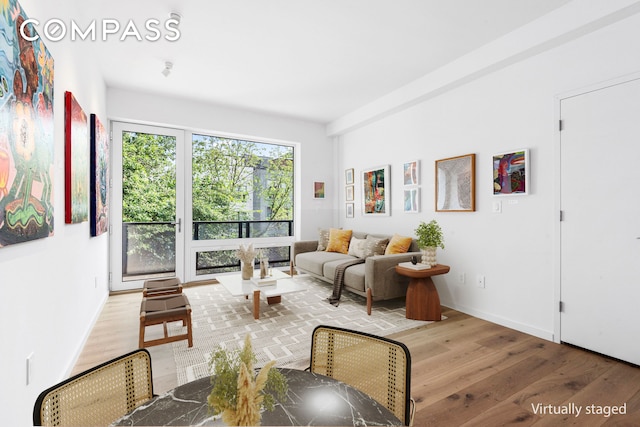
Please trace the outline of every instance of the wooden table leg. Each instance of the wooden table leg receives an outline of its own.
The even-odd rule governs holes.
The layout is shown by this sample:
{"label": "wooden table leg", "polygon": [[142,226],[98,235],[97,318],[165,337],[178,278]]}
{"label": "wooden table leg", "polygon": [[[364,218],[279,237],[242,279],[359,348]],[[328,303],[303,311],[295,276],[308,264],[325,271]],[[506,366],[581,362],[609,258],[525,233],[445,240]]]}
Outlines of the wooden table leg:
{"label": "wooden table leg", "polygon": [[144,348],[145,336],[145,313],[141,313],[140,321],[139,334],[139,348]]}
{"label": "wooden table leg", "polygon": [[260,317],[260,290],[254,290],[253,295],[253,303],[254,319],[259,319]]}
{"label": "wooden table leg", "polygon": [[430,276],[425,278],[411,278],[409,284],[406,295],[406,318],[417,320],[441,321],[441,309],[439,297],[437,290]]}

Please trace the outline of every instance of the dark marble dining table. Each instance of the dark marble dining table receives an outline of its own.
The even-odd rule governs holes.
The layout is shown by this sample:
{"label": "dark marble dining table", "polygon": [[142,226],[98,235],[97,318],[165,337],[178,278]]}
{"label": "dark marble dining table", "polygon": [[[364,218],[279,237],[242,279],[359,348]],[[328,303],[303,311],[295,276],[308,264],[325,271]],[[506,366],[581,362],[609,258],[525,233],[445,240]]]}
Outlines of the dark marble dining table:
{"label": "dark marble dining table", "polygon": [[[288,392],[284,399],[277,401],[274,411],[262,411],[262,426],[294,426],[311,425],[334,426],[361,426],[404,425],[392,412],[366,394],[344,383],[328,377],[306,371],[293,369],[279,369],[288,381]],[[140,406],[113,424],[120,426],[208,426],[224,425],[219,414],[213,417],[207,403],[207,398],[212,388],[210,378],[206,377],[182,385]]]}

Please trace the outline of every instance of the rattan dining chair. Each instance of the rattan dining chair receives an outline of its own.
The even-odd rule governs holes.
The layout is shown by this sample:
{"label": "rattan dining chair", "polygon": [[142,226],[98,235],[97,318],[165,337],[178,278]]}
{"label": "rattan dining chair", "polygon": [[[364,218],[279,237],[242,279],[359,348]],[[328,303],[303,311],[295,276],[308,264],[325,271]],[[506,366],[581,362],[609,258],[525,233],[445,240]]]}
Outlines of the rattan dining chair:
{"label": "rattan dining chair", "polygon": [[407,425],[412,425],[415,403],[410,395],[411,357],[408,348],[402,343],[386,338],[352,330],[330,326],[320,325],[315,328],[312,335],[310,371],[333,378],[348,384],[367,394],[386,407]]}
{"label": "rattan dining chair", "polygon": [[34,406],[33,421],[34,426],[85,426],[108,425],[153,397],[153,389],[150,353],[144,349],[139,349],[80,373],[42,392],[38,397]]}

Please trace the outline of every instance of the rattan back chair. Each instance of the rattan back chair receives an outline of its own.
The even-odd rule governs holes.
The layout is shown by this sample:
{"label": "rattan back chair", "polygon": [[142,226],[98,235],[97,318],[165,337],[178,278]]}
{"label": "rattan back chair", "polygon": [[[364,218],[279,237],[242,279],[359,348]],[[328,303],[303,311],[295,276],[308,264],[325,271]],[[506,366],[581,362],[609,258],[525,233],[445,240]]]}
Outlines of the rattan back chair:
{"label": "rattan back chair", "polygon": [[104,363],[74,376],[42,392],[38,397],[34,406],[33,420],[34,426],[87,426],[108,425],[149,400],[154,396],[153,389],[150,353],[144,349],[139,349]]}
{"label": "rattan back chair", "polygon": [[310,371],[333,378],[348,384],[367,394],[386,407],[407,425],[412,425],[414,403],[410,395],[411,357],[408,348],[402,343],[386,338],[352,330],[330,326],[320,325],[315,328],[312,335]]}

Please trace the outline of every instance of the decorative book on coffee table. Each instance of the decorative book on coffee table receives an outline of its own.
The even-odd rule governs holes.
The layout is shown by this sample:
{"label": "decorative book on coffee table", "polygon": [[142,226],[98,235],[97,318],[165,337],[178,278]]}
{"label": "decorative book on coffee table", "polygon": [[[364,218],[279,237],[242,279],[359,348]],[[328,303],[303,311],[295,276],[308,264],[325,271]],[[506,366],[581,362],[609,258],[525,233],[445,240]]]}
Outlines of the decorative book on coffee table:
{"label": "decorative book on coffee table", "polygon": [[413,264],[410,262],[403,262],[398,264],[401,267],[414,270],[424,270],[432,268],[428,265],[419,263],[415,264]]}
{"label": "decorative book on coffee table", "polygon": [[271,276],[266,277],[261,279],[259,278],[252,278],[251,281],[254,285],[258,286],[262,286],[273,285],[277,284],[277,279]]}

